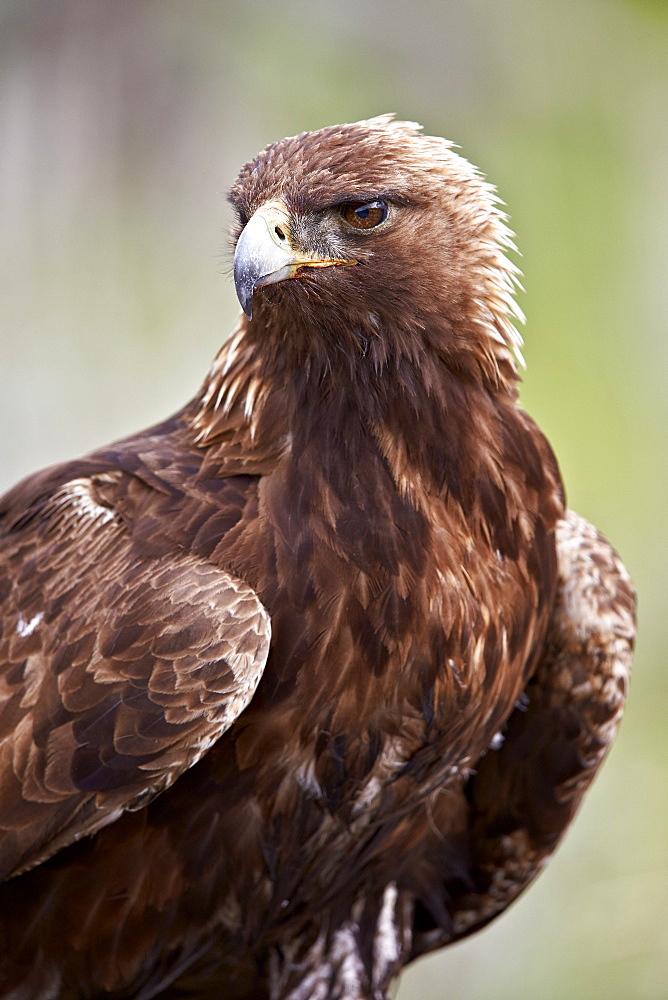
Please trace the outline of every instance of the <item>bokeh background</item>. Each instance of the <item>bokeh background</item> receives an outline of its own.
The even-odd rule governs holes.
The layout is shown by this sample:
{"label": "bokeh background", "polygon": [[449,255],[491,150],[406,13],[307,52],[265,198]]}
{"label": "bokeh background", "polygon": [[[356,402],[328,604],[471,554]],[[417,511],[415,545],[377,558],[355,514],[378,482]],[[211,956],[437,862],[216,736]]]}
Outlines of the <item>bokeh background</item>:
{"label": "bokeh background", "polygon": [[572,505],[607,532],[628,563],[640,592],[640,638],[630,703],[619,741],[565,843],[545,874],[508,914],[475,938],[417,964],[400,980],[399,1000],[664,1000],[668,995],[668,747],[666,716],[668,453],[668,197],[668,3],[664,0],[462,0],[458,2],[371,0],[264,0],[0,0],[0,488],[39,466],[75,455],[166,416],[193,393],[238,313],[228,268],[226,188],[240,165],[268,141],[299,131],[391,110],[453,140],[499,186],[523,252],[527,361],[523,401],[546,430],[561,461]]}

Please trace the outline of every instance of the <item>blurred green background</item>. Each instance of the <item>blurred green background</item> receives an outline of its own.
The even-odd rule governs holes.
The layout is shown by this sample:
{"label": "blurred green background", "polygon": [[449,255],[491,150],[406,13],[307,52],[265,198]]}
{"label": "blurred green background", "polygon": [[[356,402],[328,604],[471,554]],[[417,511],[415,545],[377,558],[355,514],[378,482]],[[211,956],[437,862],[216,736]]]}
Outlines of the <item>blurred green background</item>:
{"label": "blurred green background", "polygon": [[399,1000],[573,1000],[662,1000],[668,996],[668,743],[666,724],[668,448],[668,291],[668,5],[665,0],[465,0],[461,2],[353,0],[236,3],[216,0],[0,0],[0,488],[41,465],[76,455],[173,412],[195,391],[238,311],[229,276],[225,190],[241,164],[268,141],[306,129],[392,110],[454,140],[499,188],[518,236],[526,291],[519,299],[527,316],[524,403],[546,430],[560,459],[571,503],[609,535],[626,560],[640,591],[640,636],[631,698],[620,738],[563,847],[539,882],[502,918],[475,938],[419,963],[402,977]]}

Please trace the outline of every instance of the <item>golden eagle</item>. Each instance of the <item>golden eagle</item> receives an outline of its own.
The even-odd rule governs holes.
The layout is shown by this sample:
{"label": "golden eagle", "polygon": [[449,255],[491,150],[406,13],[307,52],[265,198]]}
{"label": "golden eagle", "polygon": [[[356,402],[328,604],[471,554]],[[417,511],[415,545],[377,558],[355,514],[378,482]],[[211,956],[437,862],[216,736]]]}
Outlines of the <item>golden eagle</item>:
{"label": "golden eagle", "polygon": [[513,243],[492,188],[447,142],[387,116],[302,134],[270,145],[242,169],[229,194],[236,216],[234,274],[244,314],[194,399],[168,420],[99,451],[29,477],[0,500],[0,995],[22,1000],[240,998],[283,1000],[381,1000],[405,963],[483,926],[517,897],[550,857],[615,736],[625,699],[634,633],[634,590],[610,544],[566,507],[557,465],[545,437],[518,404],[513,266],[503,252]]}

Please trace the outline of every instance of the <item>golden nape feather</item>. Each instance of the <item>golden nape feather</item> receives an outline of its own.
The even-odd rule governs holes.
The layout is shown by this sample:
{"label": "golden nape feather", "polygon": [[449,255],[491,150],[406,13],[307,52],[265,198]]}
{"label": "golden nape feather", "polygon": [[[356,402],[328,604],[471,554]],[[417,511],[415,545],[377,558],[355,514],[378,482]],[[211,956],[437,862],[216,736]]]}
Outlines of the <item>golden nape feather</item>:
{"label": "golden nape feather", "polygon": [[89,455],[31,476],[0,502],[0,995],[25,1000],[226,998],[238,1000],[384,1000],[393,980],[412,958],[469,934],[497,915],[528,885],[554,851],[615,736],[624,704],[634,637],[634,588],[614,551],[589,523],[566,508],[558,467],[546,439],[517,403],[516,269],[505,255],[513,241],[493,189],[448,143],[386,115],[276,141],[243,167],[229,194],[235,212],[234,275],[243,314],[195,399],[167,421]]}

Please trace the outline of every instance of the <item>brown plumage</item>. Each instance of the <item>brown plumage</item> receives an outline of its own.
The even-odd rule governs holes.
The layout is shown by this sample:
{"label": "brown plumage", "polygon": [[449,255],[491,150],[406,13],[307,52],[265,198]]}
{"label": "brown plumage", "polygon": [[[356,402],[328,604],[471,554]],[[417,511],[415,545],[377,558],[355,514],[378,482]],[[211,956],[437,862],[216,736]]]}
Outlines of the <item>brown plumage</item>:
{"label": "brown plumage", "polygon": [[518,405],[512,268],[502,250],[512,244],[491,188],[445,142],[385,117],[300,135],[269,146],[241,171],[229,196],[237,214],[235,278],[246,316],[222,350],[197,397],[168,421],[93,454],[29,477],[0,501],[0,878],[0,988],[14,998],[270,998],[274,1000],[379,1000],[410,958],[469,934],[503,910],[539,871],[565,831],[616,732],[624,701],[634,633],[634,594],[627,573],[606,541],[581,517],[565,509],[558,468],[544,436]]}

